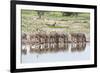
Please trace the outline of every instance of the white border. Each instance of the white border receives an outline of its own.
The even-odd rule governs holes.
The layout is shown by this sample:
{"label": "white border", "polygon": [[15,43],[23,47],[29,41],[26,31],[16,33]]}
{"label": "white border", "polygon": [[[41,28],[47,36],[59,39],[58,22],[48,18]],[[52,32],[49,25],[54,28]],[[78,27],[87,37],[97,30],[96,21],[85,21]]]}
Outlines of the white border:
{"label": "white border", "polygon": [[[45,6],[41,6],[27,5],[16,5],[16,67],[17,69],[24,68],[31,68],[46,67],[60,66],[64,66],[79,65],[94,64],[94,35],[93,37],[94,33],[94,10],[92,9],[78,8],[63,7],[59,7]],[[21,52],[20,48],[21,44],[21,36],[20,38],[21,32],[21,26],[20,28],[21,24],[21,9],[35,10],[39,10],[54,11],[65,11],[69,12],[67,11],[72,12],[89,12],[90,14],[90,47],[91,51],[90,55],[91,53],[90,60],[82,61],[77,61],[65,62],[61,62],[47,63],[42,63],[28,64],[21,64],[20,61]]]}

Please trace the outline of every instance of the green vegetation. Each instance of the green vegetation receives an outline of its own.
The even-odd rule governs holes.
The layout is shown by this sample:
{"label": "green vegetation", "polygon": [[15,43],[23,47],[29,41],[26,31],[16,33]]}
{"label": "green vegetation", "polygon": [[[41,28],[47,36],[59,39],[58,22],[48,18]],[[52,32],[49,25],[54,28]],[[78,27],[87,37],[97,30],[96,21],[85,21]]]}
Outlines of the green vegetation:
{"label": "green vegetation", "polygon": [[59,30],[62,32],[67,32],[65,33],[69,32],[67,33],[76,32],[83,32],[87,34],[91,33],[90,32],[90,15],[89,13],[85,13],[71,12],[58,12],[54,11],[56,12],[52,11],[42,11],[26,10],[21,10],[21,16],[22,20],[21,18],[22,24],[22,32],[26,32],[28,33],[35,32],[39,32],[44,31],[48,33],[49,32],[54,31],[58,31],[59,33],[58,29]]}
{"label": "green vegetation", "polygon": [[47,26],[50,28],[66,28],[68,27],[60,26]]}

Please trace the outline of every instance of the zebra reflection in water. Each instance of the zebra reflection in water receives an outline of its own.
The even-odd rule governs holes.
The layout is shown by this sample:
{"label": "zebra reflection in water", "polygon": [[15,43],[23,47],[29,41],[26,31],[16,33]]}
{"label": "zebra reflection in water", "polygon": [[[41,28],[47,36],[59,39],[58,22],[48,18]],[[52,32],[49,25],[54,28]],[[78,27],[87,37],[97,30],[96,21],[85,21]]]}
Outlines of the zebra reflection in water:
{"label": "zebra reflection in water", "polygon": [[[69,49],[69,44],[71,45],[71,52],[79,51],[77,52],[82,51],[84,51],[86,46],[86,39],[85,35],[81,33],[77,34],[75,33],[71,34],[71,42],[70,44],[68,40],[68,34],[59,34],[55,32],[52,33],[48,34],[48,35],[45,33],[31,34],[29,35],[23,34],[22,39],[22,46],[25,46],[23,50],[22,48],[22,53],[27,54],[27,52],[25,51],[29,50],[30,53],[39,53],[39,54],[51,52],[55,52],[68,51]],[[26,48],[28,44],[28,48],[27,50]],[[26,37],[29,36],[28,38]]]}
{"label": "zebra reflection in water", "polygon": [[[52,46],[49,46],[49,48],[37,49],[30,49],[30,53],[40,53],[40,54],[45,53],[56,52],[54,53],[64,51],[69,51],[70,48],[71,50],[71,52],[81,52],[85,50],[86,44],[87,43],[72,43],[74,44],[70,43],[65,43],[63,46],[59,45],[56,47],[55,45],[52,49]],[[69,49],[69,45],[71,45],[70,47]]]}
{"label": "zebra reflection in water", "polygon": [[71,46],[71,52],[80,52],[85,50],[86,44],[87,43],[72,43]]}

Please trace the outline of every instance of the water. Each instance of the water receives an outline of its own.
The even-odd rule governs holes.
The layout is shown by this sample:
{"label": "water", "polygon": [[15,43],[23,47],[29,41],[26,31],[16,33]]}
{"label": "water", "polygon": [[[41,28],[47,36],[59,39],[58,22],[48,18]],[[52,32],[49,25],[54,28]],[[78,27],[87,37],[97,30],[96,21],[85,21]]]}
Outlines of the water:
{"label": "water", "polygon": [[62,47],[60,47],[56,48],[58,47],[54,48],[54,47],[50,49],[44,49],[38,50],[40,49],[36,50],[30,50],[30,52],[24,53],[26,52],[22,53],[21,59],[22,58],[21,62],[24,63],[41,63],[46,62],[44,63],[49,62],[53,62],[68,61],[74,61],[85,60],[89,60],[90,58],[90,43],[83,43],[85,44],[82,43],[80,44],[66,44],[66,46]]}

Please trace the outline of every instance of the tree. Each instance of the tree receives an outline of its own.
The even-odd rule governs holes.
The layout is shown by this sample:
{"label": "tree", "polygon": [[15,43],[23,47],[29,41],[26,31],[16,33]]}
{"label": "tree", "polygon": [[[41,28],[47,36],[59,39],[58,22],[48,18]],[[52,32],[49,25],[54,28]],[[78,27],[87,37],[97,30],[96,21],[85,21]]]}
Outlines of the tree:
{"label": "tree", "polygon": [[39,17],[40,20],[42,17],[43,15],[44,17],[45,11],[37,11],[37,13]]}
{"label": "tree", "polygon": [[62,12],[62,16],[77,16],[79,14],[76,12]]}

